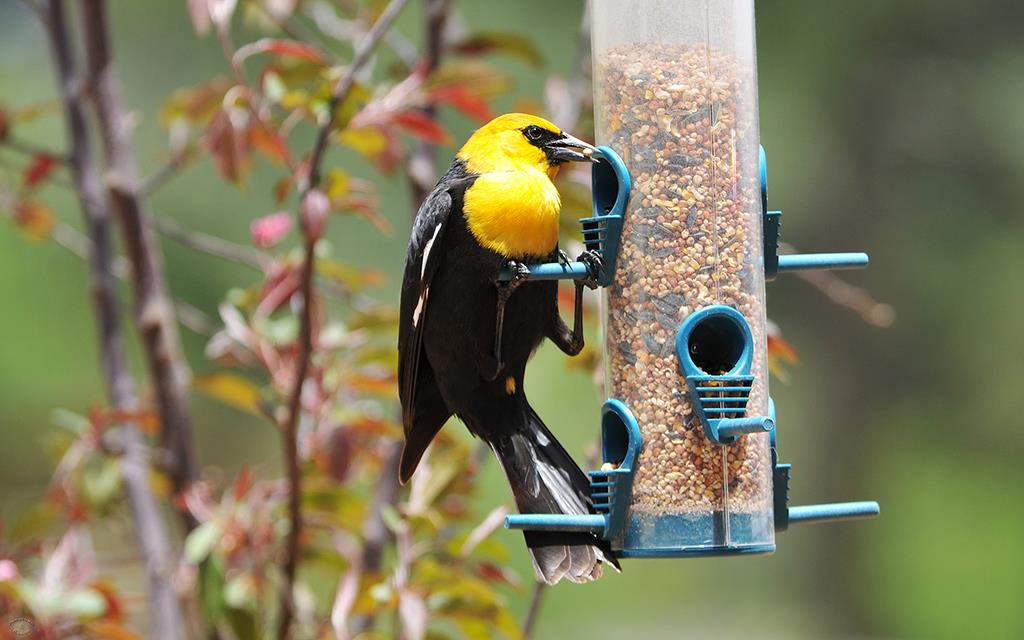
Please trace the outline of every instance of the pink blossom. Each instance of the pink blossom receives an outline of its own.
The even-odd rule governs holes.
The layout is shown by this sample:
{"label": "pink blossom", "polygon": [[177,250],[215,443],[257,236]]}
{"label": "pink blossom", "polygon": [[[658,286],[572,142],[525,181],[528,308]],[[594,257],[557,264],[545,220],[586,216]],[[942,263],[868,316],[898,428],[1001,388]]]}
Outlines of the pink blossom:
{"label": "pink blossom", "polygon": [[287,212],[279,212],[256,219],[251,223],[250,230],[253,242],[257,246],[263,248],[271,247],[278,243],[290,231],[292,224],[292,216]]}
{"label": "pink blossom", "polygon": [[16,565],[11,559],[2,559],[0,562],[0,582],[6,582],[14,580],[18,578],[20,574]]}

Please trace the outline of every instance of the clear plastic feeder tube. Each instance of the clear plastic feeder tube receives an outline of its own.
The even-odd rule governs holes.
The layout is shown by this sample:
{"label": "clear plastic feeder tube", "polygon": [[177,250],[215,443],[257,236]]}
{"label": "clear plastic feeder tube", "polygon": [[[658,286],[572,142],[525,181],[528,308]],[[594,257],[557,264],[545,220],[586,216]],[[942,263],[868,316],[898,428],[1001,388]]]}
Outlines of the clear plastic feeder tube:
{"label": "clear plastic feeder tube", "polygon": [[[609,395],[625,403],[637,418],[644,442],[634,482],[633,495],[622,551],[624,556],[764,552],[774,548],[769,434],[742,435],[731,445],[715,445],[704,433],[680,367],[675,337],[688,316],[712,305],[725,305],[740,311],[753,337],[753,355],[749,373],[755,377],[745,415],[767,416],[768,406],[762,224],[758,161],[759,148],[753,0],[594,0],[592,13],[597,141],[619,152],[631,173],[633,185],[614,282],[606,297],[606,355]],[[710,327],[693,335],[711,335],[710,342],[690,345],[694,360],[708,376],[729,373],[735,347]]]}

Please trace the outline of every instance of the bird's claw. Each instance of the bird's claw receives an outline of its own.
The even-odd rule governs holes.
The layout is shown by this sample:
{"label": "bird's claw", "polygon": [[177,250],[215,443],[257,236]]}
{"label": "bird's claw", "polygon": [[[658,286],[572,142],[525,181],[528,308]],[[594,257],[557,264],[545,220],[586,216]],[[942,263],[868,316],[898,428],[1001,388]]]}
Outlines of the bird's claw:
{"label": "bird's claw", "polygon": [[530,269],[526,264],[513,260],[509,260],[506,264],[506,268],[511,272],[513,277],[512,282],[518,282],[523,281],[529,278],[530,274]]}
{"label": "bird's claw", "polygon": [[572,262],[567,254],[561,249],[557,249],[558,262],[564,267],[569,266]]}
{"label": "bird's claw", "polygon": [[593,250],[583,251],[578,260],[586,265],[588,273],[587,277],[579,282],[590,289],[596,289],[599,285],[598,281],[603,265],[603,260],[599,252]]}

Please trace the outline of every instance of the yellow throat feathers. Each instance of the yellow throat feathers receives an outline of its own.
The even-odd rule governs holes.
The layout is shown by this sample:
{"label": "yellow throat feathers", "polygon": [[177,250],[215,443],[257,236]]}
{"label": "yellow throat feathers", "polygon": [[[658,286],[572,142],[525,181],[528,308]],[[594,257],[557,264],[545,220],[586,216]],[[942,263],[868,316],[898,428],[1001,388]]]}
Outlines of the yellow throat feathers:
{"label": "yellow throat feathers", "polygon": [[555,131],[559,129],[543,119],[519,114],[501,117],[478,130],[459,151],[457,157],[464,162],[468,171],[479,176],[464,196],[464,212],[470,231],[482,246],[510,259],[546,256],[557,248],[561,200],[552,180],[557,175],[558,167],[549,165],[543,151],[529,143],[520,129],[533,124]]}

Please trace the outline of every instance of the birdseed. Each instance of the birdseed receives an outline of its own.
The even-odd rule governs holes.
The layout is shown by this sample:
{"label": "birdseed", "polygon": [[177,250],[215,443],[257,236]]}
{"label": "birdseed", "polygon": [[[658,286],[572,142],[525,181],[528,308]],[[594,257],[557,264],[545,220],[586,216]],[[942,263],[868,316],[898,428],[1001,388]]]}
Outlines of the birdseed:
{"label": "birdseed", "polygon": [[675,349],[675,336],[686,316],[713,303],[733,306],[746,317],[754,336],[753,388],[746,415],[767,415],[767,397],[761,216],[754,69],[733,57],[704,46],[649,44],[614,46],[597,57],[596,71],[598,140],[619,152],[632,173],[633,187],[613,284],[608,290],[606,340],[611,396],[626,403],[638,419],[644,443],[634,481],[632,509],[643,514],[695,513],[712,511],[763,512],[771,509],[771,476],[768,434],[748,435],[725,447],[709,442],[693,408]]}

